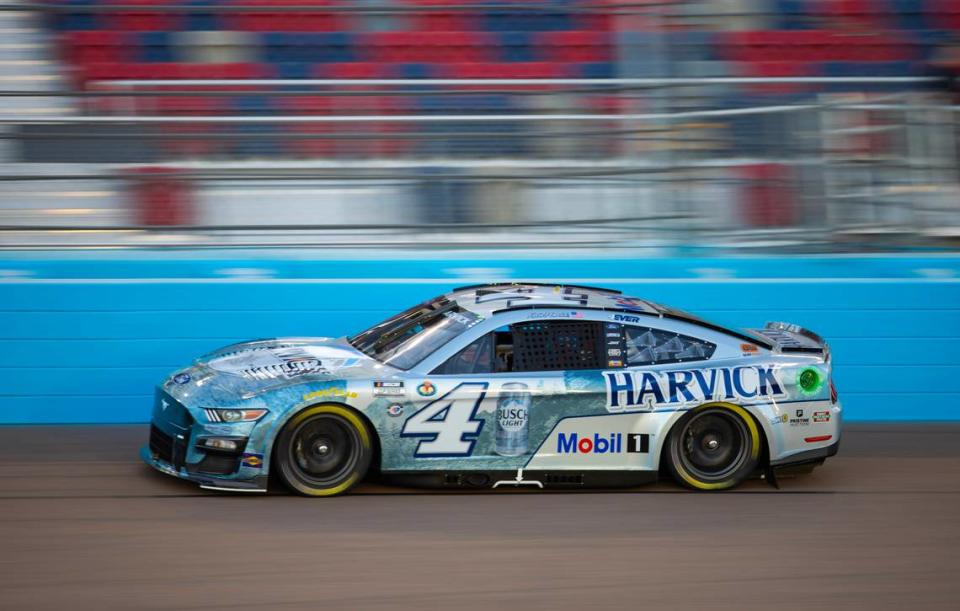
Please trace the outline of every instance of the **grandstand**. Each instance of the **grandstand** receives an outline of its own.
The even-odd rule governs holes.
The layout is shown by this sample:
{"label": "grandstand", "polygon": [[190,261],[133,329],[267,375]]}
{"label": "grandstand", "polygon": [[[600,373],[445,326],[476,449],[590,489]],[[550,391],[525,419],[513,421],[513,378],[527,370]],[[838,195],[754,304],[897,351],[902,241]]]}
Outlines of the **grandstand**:
{"label": "grandstand", "polygon": [[[42,94],[49,121],[18,110],[7,112],[2,124],[16,145],[4,155],[9,162],[27,162],[46,176],[89,176],[106,209],[97,227],[271,225],[253,201],[244,205],[236,195],[253,170],[261,187],[285,190],[293,218],[305,225],[377,225],[377,220],[521,225],[570,220],[610,223],[622,218],[642,223],[644,231],[627,228],[615,236],[655,244],[678,231],[771,229],[834,245],[854,230],[858,246],[865,231],[924,240],[952,240],[957,186],[955,122],[943,78],[960,31],[960,4],[950,0],[720,0],[625,2],[610,0],[503,1],[459,4],[438,1],[196,0],[67,0],[64,4],[21,5],[37,33],[37,43],[16,61],[49,73],[52,59],[60,62]],[[585,196],[598,201],[596,216],[571,215]],[[371,197],[396,201],[390,212],[362,203]],[[22,82],[30,84],[30,67],[19,67]],[[23,100],[8,89],[0,101]],[[316,200],[335,202],[318,214]],[[22,224],[36,225],[39,217],[27,214]]]}

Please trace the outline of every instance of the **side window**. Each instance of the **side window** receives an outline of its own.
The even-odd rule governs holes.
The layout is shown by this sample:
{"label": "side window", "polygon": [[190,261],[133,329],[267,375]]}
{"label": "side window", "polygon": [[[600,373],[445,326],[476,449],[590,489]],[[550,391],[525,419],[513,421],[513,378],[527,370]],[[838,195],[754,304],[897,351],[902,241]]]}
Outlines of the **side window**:
{"label": "side window", "polygon": [[605,368],[607,361],[603,333],[603,323],[590,321],[540,321],[519,323],[511,326],[513,359],[512,371],[549,371]]}
{"label": "side window", "polygon": [[485,334],[461,350],[434,370],[434,374],[474,374],[491,373],[496,370],[494,362],[494,334]]}
{"label": "side window", "polygon": [[691,337],[661,330],[642,327],[625,326],[626,352],[627,366],[634,366],[710,359],[716,348],[715,344]]}

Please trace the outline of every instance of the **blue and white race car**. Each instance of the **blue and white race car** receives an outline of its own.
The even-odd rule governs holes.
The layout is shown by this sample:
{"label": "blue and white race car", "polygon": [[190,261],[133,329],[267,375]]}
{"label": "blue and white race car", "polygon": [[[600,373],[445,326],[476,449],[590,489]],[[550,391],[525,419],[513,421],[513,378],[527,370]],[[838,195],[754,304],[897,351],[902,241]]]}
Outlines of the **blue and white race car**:
{"label": "blue and white race car", "polygon": [[838,451],[842,410],[832,383],[830,352],[822,338],[793,324],[769,323],[762,329],[743,331],[721,327],[680,311],[605,289],[564,285],[508,283],[464,287],[411,308],[351,337],[258,340],[225,347],[172,374],[157,390],[148,444],[141,457],[154,468],[212,489],[264,492],[272,474],[297,494],[325,497],[347,492],[374,470],[388,481],[404,484],[462,488],[566,488],[631,486],[653,481],[664,470],[685,486],[702,490],[730,489],[756,473],[772,478],[783,465],[816,465]]}

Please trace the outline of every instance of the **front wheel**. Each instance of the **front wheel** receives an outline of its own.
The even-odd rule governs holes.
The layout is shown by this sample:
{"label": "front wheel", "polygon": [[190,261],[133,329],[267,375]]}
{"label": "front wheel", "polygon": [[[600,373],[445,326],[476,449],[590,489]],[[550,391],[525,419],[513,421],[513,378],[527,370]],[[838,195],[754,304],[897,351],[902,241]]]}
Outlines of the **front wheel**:
{"label": "front wheel", "polygon": [[278,474],[288,488],[297,493],[307,496],[331,496],[344,493],[362,480],[368,470],[373,452],[371,434],[361,417],[351,409],[337,405],[318,405],[306,409],[296,415],[285,425],[278,438],[274,451],[274,460]]}
{"label": "front wheel", "polygon": [[737,486],[754,472],[759,462],[761,442],[759,430],[755,422],[748,412],[739,406],[724,403],[704,405],[693,410],[681,419],[673,429],[668,439],[667,466],[673,476],[680,484],[699,490],[721,490]]}

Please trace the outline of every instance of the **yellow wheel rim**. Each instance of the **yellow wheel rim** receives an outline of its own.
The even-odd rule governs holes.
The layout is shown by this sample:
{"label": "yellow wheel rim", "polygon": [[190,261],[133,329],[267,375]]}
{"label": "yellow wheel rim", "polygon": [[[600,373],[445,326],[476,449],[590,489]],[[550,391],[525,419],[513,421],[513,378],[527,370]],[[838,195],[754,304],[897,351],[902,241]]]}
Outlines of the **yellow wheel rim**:
{"label": "yellow wheel rim", "polygon": [[[339,416],[348,422],[354,427],[365,450],[371,450],[371,440],[367,427],[360,417],[352,410],[343,406],[334,404],[325,404],[311,407],[302,411],[292,418],[287,426],[295,427],[311,417],[322,414],[330,414]],[[299,482],[288,480],[289,484],[303,494],[317,497],[334,496],[350,488],[358,478],[358,473],[353,473],[343,482],[333,487],[320,489],[305,486]]]}
{"label": "yellow wheel rim", "polygon": [[[750,456],[751,460],[755,460],[759,457],[760,447],[760,433],[755,421],[749,412],[740,406],[731,403],[721,402],[714,402],[699,406],[693,409],[691,413],[713,408],[723,408],[739,416],[746,426],[751,443]],[[734,485],[736,481],[732,479],[716,482],[704,482],[696,478],[686,470],[681,461],[675,461],[674,467],[682,479],[692,487],[701,490],[716,490],[728,488]]]}

